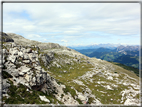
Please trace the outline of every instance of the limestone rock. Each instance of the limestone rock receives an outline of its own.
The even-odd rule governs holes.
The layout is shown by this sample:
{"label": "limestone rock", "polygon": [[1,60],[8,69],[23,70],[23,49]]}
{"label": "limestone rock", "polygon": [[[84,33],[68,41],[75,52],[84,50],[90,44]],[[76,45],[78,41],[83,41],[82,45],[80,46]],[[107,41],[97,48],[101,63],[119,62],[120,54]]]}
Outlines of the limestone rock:
{"label": "limestone rock", "polygon": [[23,60],[24,63],[29,64],[30,62],[30,60]]}
{"label": "limestone rock", "polygon": [[31,61],[32,60],[36,58],[36,55],[33,53],[29,53],[31,54],[28,54]]}
{"label": "limestone rock", "polygon": [[24,56],[22,52],[18,52],[18,55],[23,58],[23,56]]}
{"label": "limestone rock", "polygon": [[10,57],[9,55],[9,60],[13,63],[15,63],[17,57],[13,55],[11,55]]}
{"label": "limestone rock", "polygon": [[30,48],[29,48],[25,51],[28,53],[32,53],[32,49]]}
{"label": "limestone rock", "polygon": [[9,84],[7,79],[3,79],[3,89],[5,89],[9,87],[11,85]]}
{"label": "limestone rock", "polygon": [[26,54],[24,54],[24,58],[25,60],[29,60],[29,56]]}
{"label": "limestone rock", "polygon": [[35,67],[36,70],[41,71],[42,70],[41,66],[39,66]]}
{"label": "limestone rock", "polygon": [[19,76],[19,72],[18,69],[16,69],[12,71],[11,74],[13,76],[18,77]]}
{"label": "limestone rock", "polygon": [[52,57],[50,57],[46,54],[38,56],[40,57],[44,64],[44,66],[47,66],[49,64],[52,59]]}
{"label": "limestone rock", "polygon": [[46,102],[50,103],[50,99],[49,101],[45,96],[39,96],[41,100]]}
{"label": "limestone rock", "polygon": [[26,73],[30,71],[31,68],[25,67],[27,66],[24,66],[20,67],[19,75],[23,75],[22,76]]}
{"label": "limestone rock", "polygon": [[81,101],[86,101],[87,98],[83,95],[81,94],[79,94],[78,97]]}
{"label": "limestone rock", "polygon": [[13,55],[18,55],[18,50],[13,50],[13,54],[12,52]]}
{"label": "limestone rock", "polygon": [[7,52],[6,48],[5,50],[4,48],[2,52],[4,53],[2,54],[4,54],[8,53]]}
{"label": "limestone rock", "polygon": [[12,48],[16,47],[16,45],[17,44],[13,43],[11,45]]}

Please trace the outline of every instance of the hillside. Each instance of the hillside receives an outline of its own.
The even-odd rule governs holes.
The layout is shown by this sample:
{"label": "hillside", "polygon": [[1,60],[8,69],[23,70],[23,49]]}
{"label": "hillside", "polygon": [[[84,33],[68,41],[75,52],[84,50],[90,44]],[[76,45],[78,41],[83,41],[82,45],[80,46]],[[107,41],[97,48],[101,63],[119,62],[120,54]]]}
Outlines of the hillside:
{"label": "hillside", "polygon": [[19,35],[11,33],[9,35],[15,42],[3,42],[3,68],[2,72],[3,84],[2,90],[3,96],[3,104],[57,104],[76,104],[74,105],[83,104],[101,105],[108,104],[136,105],[140,105],[140,90],[139,77],[134,73],[121,67],[116,65],[109,62],[94,58],[90,58],[74,50],[58,45],[60,44],[48,43],[43,43],[35,41],[28,40]]}

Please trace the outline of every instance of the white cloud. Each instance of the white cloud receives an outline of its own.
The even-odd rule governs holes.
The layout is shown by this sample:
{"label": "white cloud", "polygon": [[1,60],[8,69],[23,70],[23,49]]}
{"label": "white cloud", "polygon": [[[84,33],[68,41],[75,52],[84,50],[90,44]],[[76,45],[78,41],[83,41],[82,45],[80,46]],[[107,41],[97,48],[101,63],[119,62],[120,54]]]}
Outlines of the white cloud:
{"label": "white cloud", "polygon": [[69,42],[66,40],[60,40],[63,42]]}
{"label": "white cloud", "polygon": [[[55,40],[55,38],[58,38],[58,40],[64,40],[64,39],[69,42],[70,41],[74,41],[78,42],[77,38],[95,37],[99,36],[92,33],[88,34],[87,32],[102,32],[102,37],[105,32],[107,36],[111,36],[111,34],[116,35],[125,36],[136,35],[140,35],[140,4],[138,3],[4,3],[3,7],[3,17],[4,15],[3,22],[3,28],[5,32],[22,33],[25,37],[29,37],[25,35],[30,35],[29,38],[32,39],[36,39],[33,37],[40,38],[40,41],[45,40],[43,39],[51,40]],[[39,35],[41,33],[45,33],[44,36],[42,35],[36,37],[35,35]],[[51,37],[54,36],[54,38]]]}
{"label": "white cloud", "polygon": [[78,33],[78,31],[71,30],[73,31],[64,31],[65,34],[71,34]]}
{"label": "white cloud", "polygon": [[41,35],[34,34],[28,34],[30,35],[25,35],[25,37],[31,40],[35,40],[40,41],[38,40],[43,40],[45,39],[40,36]]}

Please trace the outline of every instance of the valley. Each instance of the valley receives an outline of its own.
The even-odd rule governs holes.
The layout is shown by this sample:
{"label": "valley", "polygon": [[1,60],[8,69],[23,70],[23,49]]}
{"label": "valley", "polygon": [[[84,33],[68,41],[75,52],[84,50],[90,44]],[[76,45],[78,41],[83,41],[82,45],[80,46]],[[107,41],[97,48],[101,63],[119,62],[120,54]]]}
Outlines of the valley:
{"label": "valley", "polygon": [[96,58],[108,61],[115,62],[123,64],[127,66],[129,66],[139,69],[139,47],[137,46],[125,46],[127,47],[121,46],[119,46],[116,48],[115,49],[102,47],[93,49],[80,49],[82,50],[74,49],[77,51],[89,57],[96,57]]}

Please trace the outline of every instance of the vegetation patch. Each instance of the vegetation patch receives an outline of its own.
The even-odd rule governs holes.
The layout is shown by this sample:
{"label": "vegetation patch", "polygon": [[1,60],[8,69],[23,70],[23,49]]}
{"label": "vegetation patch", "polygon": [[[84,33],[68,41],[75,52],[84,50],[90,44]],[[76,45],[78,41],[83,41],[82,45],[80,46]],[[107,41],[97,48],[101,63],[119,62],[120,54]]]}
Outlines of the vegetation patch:
{"label": "vegetation patch", "polygon": [[138,76],[139,76],[139,69],[129,66],[124,65],[124,64],[114,62],[110,62],[121,67],[127,70],[132,71]]}
{"label": "vegetation patch", "polygon": [[47,67],[45,66],[43,60],[42,62],[41,58],[38,58],[39,62],[40,62],[40,66],[46,71],[47,71]]}
{"label": "vegetation patch", "polygon": [[77,95],[74,89],[71,89],[71,86],[65,86],[67,87],[63,89],[64,93],[68,94],[67,93],[69,92],[72,96],[75,100],[75,96],[77,96]]}
{"label": "vegetation patch", "polygon": [[2,75],[3,79],[10,78],[14,77],[13,76],[7,72],[2,70]]}
{"label": "vegetation patch", "polygon": [[91,104],[93,102],[94,98],[90,97],[89,96],[87,104]]}

